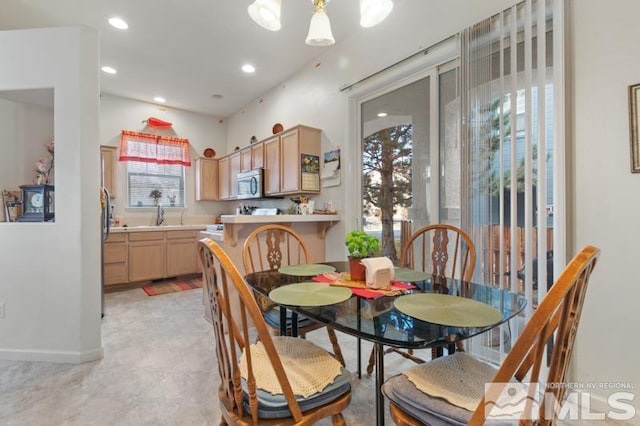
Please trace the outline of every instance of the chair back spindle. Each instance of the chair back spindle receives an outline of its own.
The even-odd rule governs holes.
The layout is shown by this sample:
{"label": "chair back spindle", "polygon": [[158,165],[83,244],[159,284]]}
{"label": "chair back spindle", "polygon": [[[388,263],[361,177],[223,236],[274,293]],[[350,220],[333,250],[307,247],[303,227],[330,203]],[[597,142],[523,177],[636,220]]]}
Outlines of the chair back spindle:
{"label": "chair back spindle", "polygon": [[303,263],[311,263],[311,259],[309,250],[306,244],[300,235],[290,228],[282,225],[271,224],[262,226],[251,232],[245,241],[243,249],[243,262],[246,274],[247,273],[269,270],[276,270],[283,266],[295,265]]}
{"label": "chair back spindle", "polygon": [[446,277],[452,279],[460,279],[468,281],[472,278],[476,260],[475,247],[469,236],[460,229],[451,225],[437,224],[424,227],[412,234],[402,248],[400,266],[425,271],[436,277]]}

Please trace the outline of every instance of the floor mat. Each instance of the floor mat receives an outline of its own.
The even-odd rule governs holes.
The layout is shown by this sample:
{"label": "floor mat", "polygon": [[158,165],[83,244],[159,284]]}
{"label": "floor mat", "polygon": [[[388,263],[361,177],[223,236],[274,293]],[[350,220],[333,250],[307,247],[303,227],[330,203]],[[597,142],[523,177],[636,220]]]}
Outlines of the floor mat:
{"label": "floor mat", "polygon": [[165,281],[146,286],[141,289],[149,296],[152,296],[187,290],[197,289],[202,287],[202,280],[200,276],[196,278],[184,280],[178,279],[170,281]]}

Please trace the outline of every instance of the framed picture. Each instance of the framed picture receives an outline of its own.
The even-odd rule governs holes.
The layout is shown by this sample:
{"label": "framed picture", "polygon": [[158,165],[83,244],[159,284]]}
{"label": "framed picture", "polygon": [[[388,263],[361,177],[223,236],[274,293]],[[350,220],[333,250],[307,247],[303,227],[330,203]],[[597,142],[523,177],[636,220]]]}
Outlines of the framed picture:
{"label": "framed picture", "polygon": [[638,107],[640,103],[640,83],[629,86],[629,108],[630,130],[630,143],[631,165],[631,173],[640,173],[640,153],[639,130],[638,126],[640,120]]}
{"label": "framed picture", "polygon": [[9,222],[15,222],[21,213],[21,191],[15,191],[1,190],[2,200],[2,206],[4,221]]}

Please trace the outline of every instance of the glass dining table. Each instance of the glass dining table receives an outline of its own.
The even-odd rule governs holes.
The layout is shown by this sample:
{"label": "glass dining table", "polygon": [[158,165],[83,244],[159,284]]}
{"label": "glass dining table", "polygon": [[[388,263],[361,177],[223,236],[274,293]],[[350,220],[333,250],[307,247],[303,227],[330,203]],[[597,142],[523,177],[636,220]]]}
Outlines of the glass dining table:
{"label": "glass dining table", "polygon": [[[335,329],[358,338],[357,353],[359,377],[361,369],[360,338],[373,343],[376,363],[375,373],[376,397],[376,417],[378,425],[384,425],[384,404],[381,388],[384,381],[384,345],[401,349],[416,349],[449,347],[449,354],[455,349],[455,342],[484,333],[506,322],[524,310],[527,301],[522,295],[495,287],[474,283],[435,277],[425,273],[405,274],[404,282],[410,281],[414,288],[402,288],[392,295],[359,296],[355,294],[342,302],[324,306],[306,306],[280,305],[280,316],[281,334],[297,335],[297,315],[303,315],[314,321],[331,326]],[[445,294],[475,301],[493,308],[499,313],[491,323],[480,326],[456,326],[444,325],[447,321],[439,323],[424,321],[406,313],[396,307],[396,303],[403,295],[416,293]],[[312,281],[312,277],[281,273],[276,270],[249,273],[245,278],[250,287],[261,295],[268,297],[271,291],[286,285]],[[333,267],[339,272],[348,270],[348,262],[322,262]],[[464,307],[452,307],[447,310],[460,310],[456,314],[464,316],[466,311]],[[291,311],[289,326],[287,330],[287,310]]]}

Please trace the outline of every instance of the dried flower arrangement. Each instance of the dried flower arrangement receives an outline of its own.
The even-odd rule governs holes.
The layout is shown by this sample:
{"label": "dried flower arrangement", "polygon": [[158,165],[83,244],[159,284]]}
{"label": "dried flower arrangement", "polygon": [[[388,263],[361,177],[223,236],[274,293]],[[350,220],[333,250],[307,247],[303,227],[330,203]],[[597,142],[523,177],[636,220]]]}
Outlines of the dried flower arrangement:
{"label": "dried flower arrangement", "polygon": [[50,155],[50,158],[41,158],[36,161],[35,166],[35,170],[36,174],[34,183],[39,185],[52,183],[53,179],[54,161],[54,156],[55,148],[54,141],[44,145],[45,146]]}

